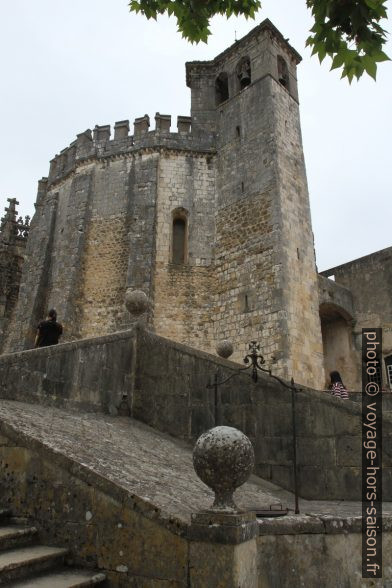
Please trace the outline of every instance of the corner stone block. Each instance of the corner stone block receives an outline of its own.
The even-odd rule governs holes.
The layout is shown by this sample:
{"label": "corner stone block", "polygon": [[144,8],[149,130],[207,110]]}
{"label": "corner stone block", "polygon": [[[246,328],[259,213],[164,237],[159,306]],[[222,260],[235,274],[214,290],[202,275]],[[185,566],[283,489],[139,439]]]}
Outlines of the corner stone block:
{"label": "corner stone block", "polygon": [[94,129],[93,135],[94,137],[94,141],[106,141],[110,140],[110,125],[101,125],[103,126],[96,125]]}
{"label": "corner stone block", "polygon": [[46,177],[42,177],[38,182],[37,196],[36,203],[36,207],[40,205],[45,197],[47,193],[48,185],[48,178]]}
{"label": "corner stone block", "polygon": [[69,148],[67,147],[60,152],[60,154],[57,159],[58,160],[57,164],[58,168],[59,173],[60,172],[67,166],[68,156],[68,150]]}
{"label": "corner stone block", "polygon": [[147,114],[142,117],[136,118],[134,122],[134,137],[137,138],[148,131],[150,124],[150,120],[148,115]]}
{"label": "corner stone block", "polygon": [[204,588],[209,585],[218,588],[257,588],[258,584],[257,553],[256,539],[258,528],[254,513],[223,514],[206,511],[192,515],[192,524],[190,528],[190,556],[191,584],[193,588]]}
{"label": "corner stone block", "polygon": [[129,120],[122,120],[124,121],[119,121],[115,123],[114,130],[114,140],[120,140],[128,138],[129,130]]}
{"label": "corner stone block", "polygon": [[67,167],[72,167],[75,161],[76,153],[76,141],[73,141],[70,145],[68,150],[67,157]]}
{"label": "corner stone block", "polygon": [[50,180],[54,179],[57,173],[57,156],[55,156],[51,161],[50,159],[49,178]]}
{"label": "corner stone block", "polygon": [[92,140],[92,133],[90,129],[88,129],[85,131],[77,135],[76,144],[77,148],[86,146],[91,144]]}
{"label": "corner stone block", "polygon": [[163,115],[158,112],[157,112],[155,116],[155,125],[156,131],[165,132],[170,132],[171,120],[171,115]]}
{"label": "corner stone block", "polygon": [[177,119],[177,129],[179,133],[189,133],[191,129],[191,124],[192,120],[191,117],[183,116],[178,116]]}

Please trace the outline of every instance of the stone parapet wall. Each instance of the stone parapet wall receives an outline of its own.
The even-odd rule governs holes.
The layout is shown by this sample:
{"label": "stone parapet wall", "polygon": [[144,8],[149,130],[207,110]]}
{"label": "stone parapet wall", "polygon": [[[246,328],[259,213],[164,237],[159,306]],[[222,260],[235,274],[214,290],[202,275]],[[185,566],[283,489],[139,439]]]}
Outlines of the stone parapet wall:
{"label": "stone parapet wall", "polygon": [[[361,505],[301,501],[301,514],[255,519],[253,513],[226,514],[206,512],[213,494],[197,477],[193,469],[190,446],[131,419],[57,409],[17,402],[0,401],[0,492],[3,503],[13,516],[12,522],[37,527],[40,542],[67,548],[69,562],[78,566],[98,568],[107,575],[109,587],[118,588],[140,586],[147,588],[257,588],[314,586],[318,578],[324,588],[334,588],[344,581],[347,586],[367,586],[367,582],[360,582]],[[236,501],[241,509],[275,499],[290,503],[293,497],[253,476],[250,481],[236,491]],[[392,517],[390,504],[385,504],[383,515],[384,585],[388,587],[392,569],[387,564],[391,548]]]}
{"label": "stone parapet wall", "polygon": [[[146,332],[140,332],[138,340],[137,373],[132,400],[131,415],[155,428],[192,442],[203,432],[215,425],[214,389],[207,389],[216,374],[220,382],[234,375],[240,365],[192,349]],[[361,408],[356,403],[335,398],[324,392],[304,389],[296,394],[297,451],[300,496],[310,499],[361,500]],[[292,404],[291,392],[267,375],[260,375],[256,385],[247,374],[233,377],[219,388],[221,404],[220,412],[220,424],[236,427],[248,435],[254,444],[256,455],[256,474],[290,490],[294,489],[293,468]],[[386,412],[383,426],[384,476],[384,500],[392,500],[392,420]]]}
{"label": "stone parapet wall", "polygon": [[117,415],[123,398],[127,399],[133,388],[133,375],[135,355],[135,335],[132,330],[103,337],[36,349],[0,356],[0,398],[63,407],[72,407],[90,411],[99,411]]}
{"label": "stone parapet wall", "polygon": [[150,120],[147,116],[135,120],[135,131],[133,135],[128,135],[129,121],[122,121],[124,130],[122,134],[116,133],[117,123],[114,128],[114,135],[112,139],[110,125],[96,126],[93,132],[89,129],[78,135],[76,140],[52,159],[48,178],[49,186],[57,183],[75,171],[78,166],[87,160],[114,158],[137,153],[141,151],[166,149],[180,151],[195,151],[208,152],[214,149],[214,137],[212,133],[199,133],[191,131],[191,117],[178,117],[178,133],[170,132],[170,123],[163,128],[156,122],[156,130],[149,131]]}
{"label": "stone parapet wall", "polygon": [[180,521],[158,520],[156,507],[85,467],[59,452],[52,452],[30,438],[2,426],[0,436],[0,483],[2,506],[6,505],[25,523],[33,525],[37,528],[42,542],[69,549],[69,563],[79,566],[98,568],[105,573],[110,587],[119,588],[136,585],[148,588],[186,587],[188,571],[188,543],[186,539],[186,525]]}
{"label": "stone parapet wall", "polygon": [[[382,588],[390,585],[392,581],[391,569],[384,555],[383,579],[362,579],[362,538],[361,529],[358,524],[357,531],[342,529],[342,520],[336,520],[334,534],[324,531],[322,523],[319,532],[313,530],[307,533],[265,535],[258,537],[257,542],[259,580],[258,588],[303,588],[303,586],[328,588],[347,587],[356,588],[377,587]],[[383,554],[389,553],[392,548],[392,533],[390,528],[388,532],[383,531]]]}
{"label": "stone parapet wall", "polygon": [[[115,413],[128,411],[131,416],[159,430],[193,443],[201,433],[214,426],[217,417],[221,424],[236,427],[249,436],[255,446],[257,474],[289,490],[293,489],[293,452],[291,392],[270,376],[261,374],[257,383],[253,382],[248,374],[235,375],[240,365],[177,343],[138,328],[136,332],[130,331],[99,338],[7,355],[0,357],[0,394],[2,398],[60,406]],[[300,496],[312,499],[359,500],[361,483],[361,408],[357,402],[345,401],[332,397],[327,393],[304,389],[296,394],[297,452]],[[384,500],[392,500],[392,421],[387,406],[383,426]],[[219,382],[231,377],[219,390],[220,405],[216,414],[214,390],[206,387],[212,383],[216,374]]]}

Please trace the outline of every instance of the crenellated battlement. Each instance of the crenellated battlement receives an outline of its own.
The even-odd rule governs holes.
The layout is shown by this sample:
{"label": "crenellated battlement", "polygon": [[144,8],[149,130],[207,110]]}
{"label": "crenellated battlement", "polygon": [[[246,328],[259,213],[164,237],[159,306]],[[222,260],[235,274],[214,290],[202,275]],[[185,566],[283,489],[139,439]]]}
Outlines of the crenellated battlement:
{"label": "crenellated battlement", "polygon": [[205,152],[211,150],[214,145],[214,133],[208,133],[192,132],[192,119],[188,116],[178,116],[176,133],[171,131],[172,115],[160,114],[158,111],[155,115],[155,128],[150,131],[150,118],[148,113],[141,117],[135,118],[133,125],[133,134],[130,134],[130,124],[128,120],[117,121],[112,129],[111,125],[96,125],[93,130],[88,129],[81,133],[77,134],[76,140],[54,157],[50,162],[50,167],[48,179],[49,184],[56,182],[71,172],[75,167],[77,162],[92,158],[100,158],[125,154],[148,148],[152,149],[165,147],[169,149],[199,151]]}

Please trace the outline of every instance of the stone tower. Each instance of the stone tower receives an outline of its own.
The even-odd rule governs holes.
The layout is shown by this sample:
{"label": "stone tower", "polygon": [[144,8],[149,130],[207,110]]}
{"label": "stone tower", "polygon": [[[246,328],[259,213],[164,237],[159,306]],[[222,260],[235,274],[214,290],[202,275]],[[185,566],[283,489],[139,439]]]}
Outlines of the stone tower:
{"label": "stone tower", "polygon": [[191,90],[191,117],[177,117],[177,132],[171,132],[171,116],[156,114],[154,131],[147,115],[135,119],[133,136],[129,134],[129,121],[116,122],[113,137],[109,124],[78,134],[76,140],[52,160],[48,177],[40,181],[35,215],[32,223],[17,308],[3,350],[13,350],[31,347],[35,326],[50,305],[56,308],[65,327],[65,340],[100,335],[131,326],[123,305],[126,288],[143,289],[152,301],[147,323],[156,333],[212,353],[218,341],[226,337],[233,341],[236,360],[242,360],[250,340],[258,340],[268,365],[279,375],[319,388],[324,381],[316,267],[299,118],[296,71],[300,57],[268,19],[211,61],[187,63],[187,83]]}
{"label": "stone tower", "polygon": [[192,128],[201,132],[214,130],[216,134],[215,268],[217,284],[215,326],[217,337],[246,341],[253,339],[261,341],[262,352],[276,373],[319,387],[323,384],[322,345],[318,307],[317,278],[309,202],[300,126],[296,69],[300,57],[268,20],[210,62],[187,63],[187,82],[192,92]]}

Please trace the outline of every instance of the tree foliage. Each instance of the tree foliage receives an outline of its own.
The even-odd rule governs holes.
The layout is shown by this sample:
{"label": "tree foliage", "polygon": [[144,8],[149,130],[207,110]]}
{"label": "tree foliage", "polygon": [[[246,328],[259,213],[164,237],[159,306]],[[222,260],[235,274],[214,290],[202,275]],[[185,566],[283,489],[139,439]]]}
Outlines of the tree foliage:
{"label": "tree foliage", "polygon": [[[386,0],[306,0],[306,4],[311,11],[314,19],[314,25],[305,44],[313,47],[312,55],[317,54],[321,63],[327,55],[332,59],[331,69],[341,68],[343,77],[347,77],[350,83],[355,76],[358,80],[364,72],[376,80],[377,63],[390,59],[383,50],[387,34],[380,24],[381,20],[387,18]],[[149,19],[165,13],[177,19],[178,29],[187,40],[194,42],[207,41],[210,34],[209,21],[214,15],[219,14],[227,17],[240,15],[253,19],[261,5],[260,0],[130,0],[129,5],[131,11],[141,13]]]}

